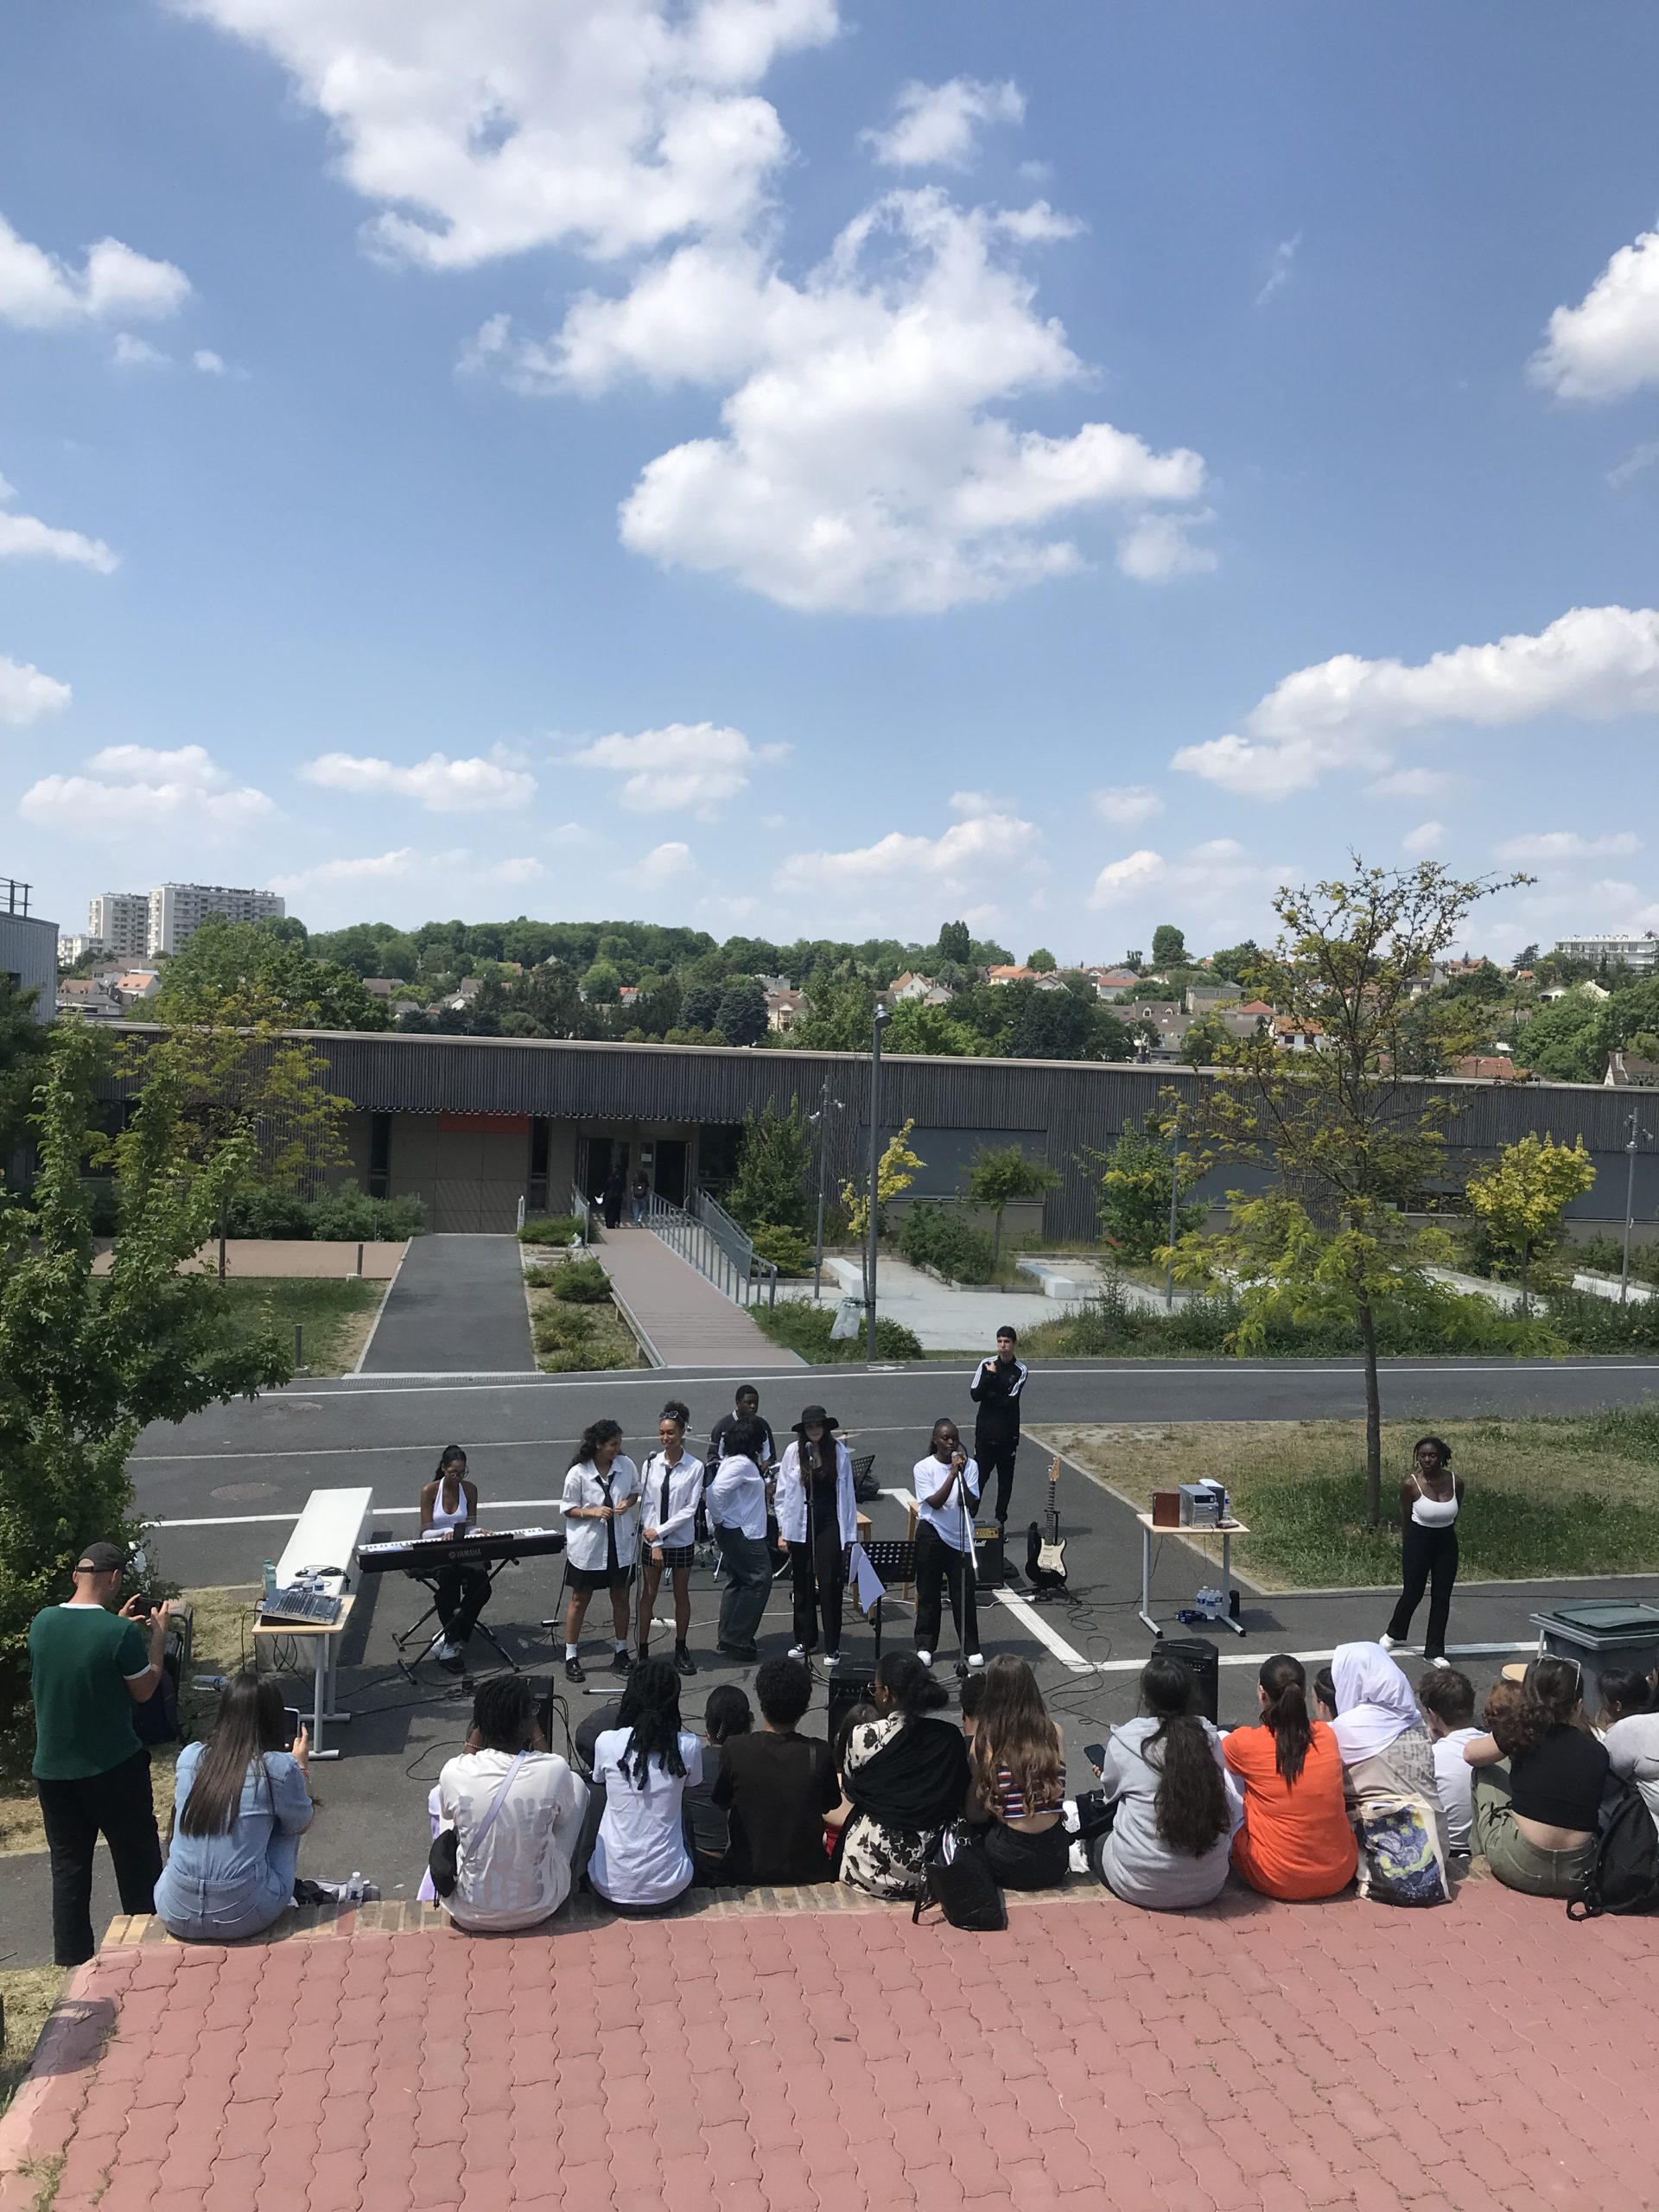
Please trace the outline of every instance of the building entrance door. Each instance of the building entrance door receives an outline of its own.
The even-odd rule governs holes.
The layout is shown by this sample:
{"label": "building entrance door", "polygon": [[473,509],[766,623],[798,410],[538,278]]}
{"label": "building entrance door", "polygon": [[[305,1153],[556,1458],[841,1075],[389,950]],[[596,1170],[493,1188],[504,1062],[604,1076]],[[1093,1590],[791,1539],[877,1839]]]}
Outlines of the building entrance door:
{"label": "building entrance door", "polygon": [[683,1207],[686,1202],[687,1142],[681,1139],[658,1138],[652,1141],[651,1171],[653,1190],[666,1201]]}

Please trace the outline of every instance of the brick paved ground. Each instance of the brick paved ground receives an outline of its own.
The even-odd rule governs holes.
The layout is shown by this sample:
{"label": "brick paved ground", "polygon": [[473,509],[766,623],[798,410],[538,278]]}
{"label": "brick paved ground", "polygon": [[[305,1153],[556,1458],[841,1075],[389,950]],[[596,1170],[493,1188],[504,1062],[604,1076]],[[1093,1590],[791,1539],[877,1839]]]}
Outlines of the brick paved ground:
{"label": "brick paved ground", "polygon": [[0,2212],[398,2212],[428,2207],[487,2212],[954,2212],[963,2205],[1100,2208],[1116,2212],[1300,2212],[1304,2206],[1353,2205],[1363,2212],[1609,2212],[1659,2206],[1652,2060],[1659,1923],[1570,1926],[1560,1908],[1472,1880],[1451,1908],[1418,1915],[1359,1905],[1268,1906],[1239,1894],[1198,1918],[1145,1916],[1096,1892],[1015,1906],[1002,1937],[912,1927],[904,1911],[711,1912],[661,1925],[581,1921],[549,1933],[480,1942],[440,1931],[342,1933],[231,1952],[149,1944],[110,1948],[76,1979],[35,2079],[0,2130]]}

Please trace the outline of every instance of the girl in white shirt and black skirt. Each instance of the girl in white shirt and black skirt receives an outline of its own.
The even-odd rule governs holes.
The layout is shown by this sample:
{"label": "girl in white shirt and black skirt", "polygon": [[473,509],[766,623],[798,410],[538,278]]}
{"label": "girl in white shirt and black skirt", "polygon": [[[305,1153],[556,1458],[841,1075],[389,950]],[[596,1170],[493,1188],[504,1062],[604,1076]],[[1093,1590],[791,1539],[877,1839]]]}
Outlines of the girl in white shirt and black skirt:
{"label": "girl in white shirt and black skirt", "polygon": [[690,1415],[684,1402],[671,1399],[664,1408],[658,1422],[659,1450],[647,1459],[643,1477],[641,1593],[638,1637],[639,1662],[647,1659],[654,1607],[664,1572],[671,1574],[674,1600],[676,1639],[673,1663],[681,1677],[697,1672],[687,1648],[691,1618],[690,1574],[696,1555],[696,1521],[704,1487],[704,1464],[684,1450],[684,1436]]}
{"label": "girl in white shirt and black skirt", "polygon": [[567,1525],[565,1586],[569,1594],[565,1622],[565,1675],[578,1685],[586,1680],[579,1658],[579,1639],[589,1599],[595,1590],[608,1589],[611,1598],[613,1629],[613,1672],[626,1676],[632,1667],[628,1652],[629,1599],[638,1547],[638,1519],[634,1510],[640,1502],[640,1481],[635,1464],[620,1451],[622,1431],[616,1421],[601,1420],[584,1430],[565,1478],[562,1505]]}

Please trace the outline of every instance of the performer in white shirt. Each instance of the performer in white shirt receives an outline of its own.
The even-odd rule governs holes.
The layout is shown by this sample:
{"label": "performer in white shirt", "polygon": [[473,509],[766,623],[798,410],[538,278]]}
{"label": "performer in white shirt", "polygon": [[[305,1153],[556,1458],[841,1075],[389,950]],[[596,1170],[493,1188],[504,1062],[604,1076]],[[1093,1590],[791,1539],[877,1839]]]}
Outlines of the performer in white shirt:
{"label": "performer in white shirt", "polygon": [[638,1658],[642,1663],[648,1656],[654,1608],[664,1571],[670,1572],[674,1600],[676,1639],[673,1664],[680,1676],[690,1676],[697,1671],[687,1648],[691,1618],[690,1574],[696,1554],[695,1528],[704,1483],[704,1463],[686,1452],[683,1440],[690,1414],[684,1402],[672,1399],[664,1405],[658,1422],[659,1450],[648,1457],[643,1474],[641,1598],[638,1634]]}
{"label": "performer in white shirt", "polygon": [[616,1421],[601,1419],[584,1430],[565,1478],[562,1505],[567,1525],[565,1586],[569,1594],[565,1622],[565,1675],[578,1685],[587,1679],[578,1657],[581,1630],[591,1594],[602,1587],[610,1592],[613,1628],[613,1672],[626,1676],[632,1665],[628,1654],[629,1596],[638,1546],[640,1480],[635,1464],[621,1452],[622,1431]]}
{"label": "performer in white shirt", "polygon": [[707,1493],[708,1513],[728,1577],[721,1604],[717,1648],[722,1656],[745,1663],[759,1659],[755,1640],[771,1588],[772,1567],[766,1545],[767,1484],[760,1463],[766,1448],[766,1433],[758,1418],[744,1418],[729,1427],[723,1440],[723,1453]]}
{"label": "performer in white shirt", "polygon": [[929,1454],[913,1469],[913,1484],[918,1508],[915,1553],[916,1614],[915,1627],[917,1657],[931,1666],[941,1625],[941,1585],[948,1585],[952,1615],[964,1664],[971,1669],[984,1666],[977,1626],[972,1524],[980,1493],[980,1475],[976,1461],[963,1452],[956,1423],[944,1417],[934,1424]]}
{"label": "performer in white shirt", "polygon": [[838,1667],[847,1552],[856,1537],[856,1510],[851,1460],[847,1446],[834,1433],[839,1423],[819,1404],[804,1408],[783,1459],[776,1491],[780,1547],[790,1559],[792,1574],[794,1642],[789,1656],[802,1660],[816,1647],[821,1614],[827,1667]]}

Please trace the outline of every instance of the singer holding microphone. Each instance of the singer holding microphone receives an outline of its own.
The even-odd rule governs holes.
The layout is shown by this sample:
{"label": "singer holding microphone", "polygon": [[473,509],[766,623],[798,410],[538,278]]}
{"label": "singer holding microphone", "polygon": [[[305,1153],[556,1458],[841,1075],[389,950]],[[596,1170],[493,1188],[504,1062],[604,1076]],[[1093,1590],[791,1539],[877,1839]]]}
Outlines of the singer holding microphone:
{"label": "singer holding microphone", "polygon": [[584,1430],[564,1479],[561,1509],[566,1520],[565,1586],[569,1594],[565,1622],[565,1676],[574,1685],[586,1681],[579,1655],[581,1632],[590,1598],[596,1590],[607,1589],[611,1599],[613,1634],[613,1672],[626,1676],[632,1669],[628,1649],[629,1596],[637,1552],[641,1481],[633,1462],[621,1452],[622,1429],[614,1420],[600,1420]]}
{"label": "singer holding microphone", "polygon": [[941,1626],[941,1586],[948,1585],[951,1611],[964,1668],[977,1669],[985,1664],[978,1643],[972,1518],[978,1503],[981,1479],[976,1462],[964,1452],[955,1421],[944,1417],[934,1424],[929,1453],[913,1469],[913,1484],[918,1508],[915,1541],[916,1656],[925,1666],[931,1666]]}
{"label": "singer holding microphone", "polygon": [[851,1460],[847,1446],[834,1434],[839,1425],[821,1405],[810,1405],[794,1427],[795,1441],[785,1449],[777,1486],[777,1510],[780,1548],[790,1559],[792,1578],[794,1642],[789,1656],[803,1660],[816,1648],[820,1615],[828,1668],[838,1667],[847,1553],[856,1536],[856,1510]]}

